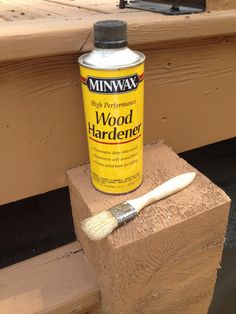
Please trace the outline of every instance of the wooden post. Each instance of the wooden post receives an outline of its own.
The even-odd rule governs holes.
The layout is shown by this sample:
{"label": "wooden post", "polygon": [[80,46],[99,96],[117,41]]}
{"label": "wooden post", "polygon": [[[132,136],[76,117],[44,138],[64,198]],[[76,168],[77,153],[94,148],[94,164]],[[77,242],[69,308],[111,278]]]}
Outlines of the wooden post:
{"label": "wooden post", "polygon": [[103,313],[110,314],[124,314],[179,313],[183,314],[192,313],[207,313],[213,292],[216,278],[216,271],[221,259],[221,255],[227,221],[230,200],[226,194],[203,175],[199,172],[193,184],[181,192],[147,207],[132,221],[121,227],[104,240],[98,242],[89,240],[80,228],[80,221],[127,199],[139,196],[155,187],[170,178],[181,173],[195,170],[166,146],[162,144],[145,146],[144,163],[144,180],[141,187],[128,195],[115,196],[103,194],[95,190],[90,183],[89,164],[69,170],[68,174],[76,233],[79,238],[87,256],[96,273],[101,292]]}

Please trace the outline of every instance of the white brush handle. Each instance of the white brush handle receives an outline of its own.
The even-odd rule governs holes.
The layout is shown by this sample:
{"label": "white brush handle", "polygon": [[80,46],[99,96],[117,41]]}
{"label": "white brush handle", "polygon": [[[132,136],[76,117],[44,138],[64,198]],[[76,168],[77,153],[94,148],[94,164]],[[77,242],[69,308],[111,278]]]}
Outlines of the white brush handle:
{"label": "white brush handle", "polygon": [[194,172],[189,172],[191,173],[185,173],[177,176],[167,181],[151,191],[142,196],[132,200],[126,201],[130,204],[139,212],[141,209],[150,204],[154,202],[158,201],[179,191],[191,184],[197,174]]}

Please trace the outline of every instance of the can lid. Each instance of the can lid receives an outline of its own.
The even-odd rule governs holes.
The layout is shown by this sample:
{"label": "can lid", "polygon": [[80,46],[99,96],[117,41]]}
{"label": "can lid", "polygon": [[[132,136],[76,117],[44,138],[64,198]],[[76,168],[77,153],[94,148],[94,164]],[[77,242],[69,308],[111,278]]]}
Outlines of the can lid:
{"label": "can lid", "polygon": [[103,21],[99,21],[94,24],[94,46],[98,48],[103,48],[108,49],[126,47],[128,43],[127,34],[127,24],[125,21],[115,20],[105,20]]}

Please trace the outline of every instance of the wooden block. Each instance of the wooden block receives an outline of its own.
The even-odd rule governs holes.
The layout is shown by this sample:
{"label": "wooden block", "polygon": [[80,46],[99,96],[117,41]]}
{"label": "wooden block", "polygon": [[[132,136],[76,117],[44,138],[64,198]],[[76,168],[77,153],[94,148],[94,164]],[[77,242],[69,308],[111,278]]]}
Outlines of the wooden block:
{"label": "wooden block", "polygon": [[139,196],[155,187],[170,178],[181,173],[195,170],[168,147],[160,143],[155,145],[149,145],[145,147],[144,162],[144,180],[141,187],[128,195],[115,196],[102,194],[93,188],[90,181],[89,164],[68,171],[71,199],[76,232],[91,264],[94,268],[101,291],[103,312],[109,314],[142,314],[161,313],[202,314],[207,313],[213,292],[216,278],[216,271],[220,262],[230,202],[229,197],[202,174],[198,172],[196,179],[188,188],[168,198],[147,207],[132,221],[121,227],[104,240],[98,242],[89,240],[82,231],[80,227],[81,220],[107,209],[120,202]]}
{"label": "wooden block", "polygon": [[79,242],[74,242],[60,248],[41,255],[1,270],[0,271],[0,312],[3,314],[35,314],[44,314],[48,313],[53,314],[63,314],[74,313],[84,314],[91,310],[91,314],[95,313],[95,308],[99,309],[99,290],[93,273],[87,263],[87,261]]}

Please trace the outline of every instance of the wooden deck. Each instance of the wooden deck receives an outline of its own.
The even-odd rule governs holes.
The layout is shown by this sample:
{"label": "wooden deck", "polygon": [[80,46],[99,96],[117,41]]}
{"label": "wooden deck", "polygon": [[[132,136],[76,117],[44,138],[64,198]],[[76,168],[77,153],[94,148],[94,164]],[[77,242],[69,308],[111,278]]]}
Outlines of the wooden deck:
{"label": "wooden deck", "polygon": [[[209,10],[224,8],[230,10],[208,12],[198,15],[170,17],[155,13],[132,10],[119,10],[114,0],[87,1],[83,0],[42,0],[6,1],[0,5],[0,79],[1,83],[0,90],[1,99],[0,110],[1,173],[0,184],[1,193],[0,205],[58,188],[66,185],[65,172],[68,168],[83,164],[88,161],[82,102],[77,61],[78,55],[91,49],[93,39],[92,26],[95,21],[103,19],[123,19],[128,22],[130,47],[144,51],[147,56],[146,69],[145,132],[145,142],[149,143],[163,139],[178,152],[190,149],[235,136],[235,85],[236,57],[235,51],[236,27],[236,1],[219,1],[211,0],[207,2]],[[4,288],[1,295],[2,304],[8,312],[17,303],[25,314],[25,306],[30,299],[32,308],[37,312],[57,310],[57,302],[61,299],[62,313],[79,310],[82,303],[86,300],[83,311],[99,301],[99,294],[95,280],[87,277],[87,271],[83,272],[83,267],[87,267],[86,262],[76,249],[71,253],[49,253],[50,259],[46,261],[40,257],[28,262],[26,268],[21,264],[5,270],[1,277]],[[18,283],[26,273],[30,283],[19,290]],[[66,262],[60,267],[53,269],[54,260]],[[51,289],[54,284],[62,288],[55,296]],[[46,278],[41,291],[37,290],[41,277]],[[49,273],[59,281],[51,282],[52,286],[48,286]],[[78,283],[81,275],[91,286]],[[84,299],[83,288],[91,297]],[[62,274],[68,274],[65,287]],[[71,300],[71,286],[76,298]],[[77,269],[77,262],[85,266]],[[82,292],[82,298],[78,301],[77,297]],[[9,284],[12,280],[14,288]]]}
{"label": "wooden deck", "polygon": [[1,287],[0,294],[0,312],[3,314],[37,314],[64,314],[73,313],[77,314],[92,313],[93,307],[97,307],[100,301],[99,291],[95,277],[87,262],[79,242],[74,242],[60,248],[6,268],[0,271],[0,283]]}
{"label": "wooden deck", "polygon": [[214,11],[210,13],[197,14],[188,16],[166,16],[161,14],[144,11],[129,9],[118,9],[116,0],[93,0],[88,1],[82,0],[6,0],[0,7],[0,51],[1,49],[0,61],[30,58],[35,57],[69,53],[81,52],[90,50],[93,45],[92,26],[95,21],[105,19],[123,19],[129,22],[129,41],[132,46],[136,46],[145,43],[145,47],[156,45],[158,42],[162,44],[171,40],[185,40],[189,38],[193,39],[214,37],[219,36],[229,36],[235,34],[235,21],[236,11],[232,10],[224,11]]}
{"label": "wooden deck", "polygon": [[[0,138],[2,153],[0,158],[3,170],[0,185],[0,205],[66,186],[65,171],[69,168],[88,162],[82,99],[79,80],[78,55],[93,48],[93,37],[92,26],[97,20],[108,19],[122,19],[128,21],[129,39],[129,47],[142,51],[146,54],[145,77],[145,143],[150,143],[162,139],[177,152],[183,151],[235,136],[235,100],[228,96],[234,94],[235,66],[236,10],[216,11],[184,16],[167,16],[156,13],[127,9],[123,10],[117,9],[117,1],[113,0],[11,0],[5,0],[0,7],[0,78],[1,82],[0,91],[1,98],[0,115]],[[222,125],[222,119],[228,122]],[[219,1],[212,0],[212,4]],[[235,1],[231,1],[232,7]]]}
{"label": "wooden deck", "polygon": [[[50,20],[74,19],[83,20],[95,14],[106,14],[110,13],[115,14],[130,14],[136,10],[131,9],[120,10],[116,5],[120,2],[117,0],[88,0],[90,1],[82,0],[13,0],[5,0],[1,3],[0,14],[0,22],[13,21],[20,21],[45,19]],[[232,9],[236,8],[236,0],[226,1],[207,0],[207,5],[212,7],[215,9]],[[193,1],[184,1],[189,5],[197,4],[197,6],[204,1],[197,0]],[[160,2],[165,2],[165,0],[160,0]],[[169,0],[170,4],[174,0]]]}

